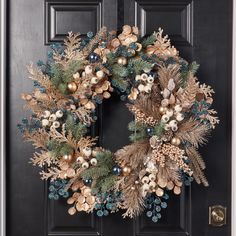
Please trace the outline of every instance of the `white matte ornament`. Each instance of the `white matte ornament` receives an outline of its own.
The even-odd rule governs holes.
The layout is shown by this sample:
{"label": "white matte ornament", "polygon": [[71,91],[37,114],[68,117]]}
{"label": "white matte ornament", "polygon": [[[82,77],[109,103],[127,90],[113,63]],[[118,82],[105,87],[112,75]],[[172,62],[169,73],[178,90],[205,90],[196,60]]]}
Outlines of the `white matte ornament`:
{"label": "white matte ornament", "polygon": [[153,174],[150,174],[149,177],[150,181],[154,181],[156,178],[157,177]]}
{"label": "white matte ornament", "polygon": [[104,76],[104,72],[101,70],[100,70],[96,72],[96,76],[100,79],[102,79]]}
{"label": "white matte ornament", "polygon": [[178,113],[176,116],[176,120],[178,121],[182,121],[184,119],[184,115],[182,113]]}
{"label": "white matte ornament", "polygon": [[148,77],[148,75],[144,73],[141,75],[141,80],[146,81],[147,81]]}
{"label": "white matte ornament", "polygon": [[182,108],[179,104],[175,106],[174,109],[177,113],[183,110],[182,109]]}
{"label": "white matte ornament", "polygon": [[56,121],[57,118],[55,114],[51,114],[49,117],[49,121],[54,122],[52,121]]}
{"label": "white matte ornament", "polygon": [[86,161],[84,159],[82,156],[80,156],[76,158],[76,161],[81,164]]}
{"label": "white matte ornament", "polygon": [[54,128],[59,128],[60,127],[60,123],[58,121],[54,121],[52,125]]}
{"label": "white matte ornament", "polygon": [[49,120],[45,119],[44,119],[40,122],[42,122],[42,126],[44,126],[44,127],[49,125]]}
{"label": "white matte ornament", "polygon": [[145,183],[143,184],[148,183],[149,183],[150,180],[149,179],[147,176],[144,176],[141,181],[143,182],[141,183]]}
{"label": "white matte ornament", "polygon": [[98,82],[98,78],[96,77],[92,77],[91,80],[92,85],[93,84],[97,84]]}
{"label": "white matte ornament", "polygon": [[169,116],[165,115],[163,115],[161,119],[163,121],[161,122],[167,123],[169,120]]}
{"label": "white matte ornament", "polygon": [[171,120],[169,123],[170,126],[172,127],[177,125],[177,121],[175,120]]}
{"label": "white matte ornament", "polygon": [[135,79],[136,81],[140,81],[141,79],[141,75],[136,75]]}
{"label": "white matte ornament", "polygon": [[89,65],[88,64],[85,68],[85,74],[91,74],[93,70],[91,66]]}
{"label": "white matte ornament", "polygon": [[42,115],[44,118],[48,118],[51,114],[50,111],[46,110],[47,111],[44,111]]}
{"label": "white matte ornament", "polygon": [[63,112],[60,110],[59,110],[55,113],[56,117],[61,118],[63,116]]}
{"label": "white matte ornament", "polygon": [[92,158],[90,161],[91,165],[95,166],[96,164],[97,166],[97,159],[96,158]]}
{"label": "white matte ornament", "polygon": [[89,163],[85,161],[85,162],[82,163],[82,168],[87,169],[89,167]]}
{"label": "white matte ornament", "polygon": [[166,115],[169,117],[173,116],[173,112],[174,113],[172,109],[168,109],[166,112]]}
{"label": "white matte ornament", "polygon": [[92,154],[92,152],[91,148],[84,148],[82,151],[85,156],[88,157]]}
{"label": "white matte ornament", "polygon": [[148,84],[149,83],[153,83],[154,82],[154,78],[151,76],[150,75],[147,79]]}
{"label": "white matte ornament", "polygon": [[142,84],[141,83],[138,87],[138,90],[141,92],[145,90],[145,86]]}

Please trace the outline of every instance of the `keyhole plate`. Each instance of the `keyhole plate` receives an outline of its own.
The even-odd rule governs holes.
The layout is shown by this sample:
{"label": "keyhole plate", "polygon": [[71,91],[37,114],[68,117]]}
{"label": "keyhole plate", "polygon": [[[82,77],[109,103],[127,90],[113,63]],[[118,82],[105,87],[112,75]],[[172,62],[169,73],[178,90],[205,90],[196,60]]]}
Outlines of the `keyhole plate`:
{"label": "keyhole plate", "polygon": [[224,207],[220,205],[216,205],[214,206],[210,206],[209,209],[209,224],[213,226],[218,227],[222,226],[226,224],[226,209],[227,211],[226,207]]}

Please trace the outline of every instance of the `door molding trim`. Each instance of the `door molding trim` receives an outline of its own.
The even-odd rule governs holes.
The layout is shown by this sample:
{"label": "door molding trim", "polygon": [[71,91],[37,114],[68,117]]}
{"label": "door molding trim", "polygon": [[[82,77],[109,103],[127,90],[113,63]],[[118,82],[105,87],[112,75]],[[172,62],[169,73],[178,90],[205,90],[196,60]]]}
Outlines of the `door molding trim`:
{"label": "door molding trim", "polygon": [[6,160],[5,155],[5,120],[6,113],[5,111],[6,85],[5,87],[6,79],[6,37],[7,39],[6,22],[7,17],[6,14],[7,10],[6,5],[6,1],[8,0],[1,0],[1,30],[0,34],[1,36],[1,40],[0,53],[1,51],[0,60],[0,114],[0,236],[6,236],[6,202],[5,193],[6,195],[5,187],[6,179],[5,172],[6,174],[5,161]]}
{"label": "door molding trim", "polygon": [[236,154],[236,1],[233,1],[233,38],[232,43],[233,41],[232,50],[232,100],[232,157],[231,155],[232,161],[232,172],[231,170],[232,176],[232,199],[231,220],[231,234],[232,236],[236,235],[236,224],[233,223],[236,222],[236,172],[235,174],[236,166],[236,158],[235,160]]}

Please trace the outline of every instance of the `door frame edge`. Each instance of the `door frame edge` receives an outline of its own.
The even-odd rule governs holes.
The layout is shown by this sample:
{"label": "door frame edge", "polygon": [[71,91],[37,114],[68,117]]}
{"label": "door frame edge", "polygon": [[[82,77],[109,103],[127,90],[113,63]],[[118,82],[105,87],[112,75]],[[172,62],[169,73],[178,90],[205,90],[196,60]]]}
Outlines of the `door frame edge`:
{"label": "door frame edge", "polygon": [[236,159],[234,158],[236,155],[236,1],[233,1],[233,38],[232,43],[233,41],[232,50],[232,100],[232,158],[232,172],[231,170],[232,176],[232,201],[231,222],[231,234],[232,236],[236,235],[236,224],[233,223],[236,222],[236,172],[235,174],[236,166]]}
{"label": "door frame edge", "polygon": [[5,186],[6,182],[6,164],[5,166],[6,156],[5,143],[6,135],[5,137],[6,117],[6,107],[5,102],[6,96],[6,60],[7,62],[6,46],[7,32],[6,28],[7,20],[7,0],[1,0],[0,10],[1,22],[1,26],[0,37],[1,35],[0,44],[0,210],[0,236],[6,236],[6,190]]}

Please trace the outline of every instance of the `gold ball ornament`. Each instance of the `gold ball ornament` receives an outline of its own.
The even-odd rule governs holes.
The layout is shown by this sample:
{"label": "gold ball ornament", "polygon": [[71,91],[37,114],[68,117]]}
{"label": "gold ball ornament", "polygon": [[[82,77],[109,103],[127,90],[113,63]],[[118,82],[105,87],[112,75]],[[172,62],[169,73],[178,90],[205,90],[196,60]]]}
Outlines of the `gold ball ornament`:
{"label": "gold ball ornament", "polygon": [[68,90],[73,93],[74,92],[76,92],[78,87],[77,88],[77,84],[74,82],[69,82],[67,85]]}
{"label": "gold ball ornament", "polygon": [[72,155],[70,154],[65,155],[63,156],[63,160],[69,162],[72,160]]}
{"label": "gold ball ornament", "polygon": [[128,176],[131,172],[131,168],[127,166],[124,166],[122,170],[122,172],[124,176]]}
{"label": "gold ball ornament", "polygon": [[181,140],[177,137],[173,137],[171,140],[171,144],[177,146],[179,146],[181,144]]}
{"label": "gold ball ornament", "polygon": [[127,59],[124,57],[118,57],[117,62],[118,64],[122,65],[126,65],[127,63]]}
{"label": "gold ball ornament", "polygon": [[167,109],[166,107],[162,107],[162,105],[159,109],[159,111],[162,115],[166,113]]}

